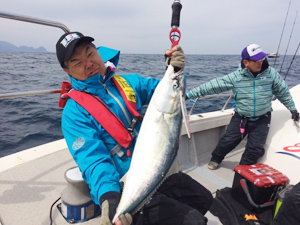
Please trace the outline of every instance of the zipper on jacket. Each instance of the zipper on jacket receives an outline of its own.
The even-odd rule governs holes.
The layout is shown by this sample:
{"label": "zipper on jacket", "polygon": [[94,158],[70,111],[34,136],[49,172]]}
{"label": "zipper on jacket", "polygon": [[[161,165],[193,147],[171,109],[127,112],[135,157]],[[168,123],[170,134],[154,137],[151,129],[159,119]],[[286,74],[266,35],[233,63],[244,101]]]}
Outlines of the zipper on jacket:
{"label": "zipper on jacket", "polygon": [[108,90],[105,83],[102,83],[99,81],[100,85],[101,83],[102,85],[104,88],[106,92],[106,94],[108,94]]}
{"label": "zipper on jacket", "polygon": [[256,112],[255,114],[256,110],[256,94],[255,90],[256,92],[255,85],[255,78],[253,78],[253,90],[254,94],[253,92],[254,102],[253,106],[254,112],[253,113],[255,118],[256,114]]}
{"label": "zipper on jacket", "polygon": [[[101,83],[99,80],[99,82],[105,89],[107,94],[108,94],[117,102],[126,118],[129,125],[130,127],[131,121],[128,114],[126,110],[122,104],[116,96],[115,96],[107,89],[106,84],[107,80],[105,83]],[[138,133],[135,129],[134,131],[138,136]]]}

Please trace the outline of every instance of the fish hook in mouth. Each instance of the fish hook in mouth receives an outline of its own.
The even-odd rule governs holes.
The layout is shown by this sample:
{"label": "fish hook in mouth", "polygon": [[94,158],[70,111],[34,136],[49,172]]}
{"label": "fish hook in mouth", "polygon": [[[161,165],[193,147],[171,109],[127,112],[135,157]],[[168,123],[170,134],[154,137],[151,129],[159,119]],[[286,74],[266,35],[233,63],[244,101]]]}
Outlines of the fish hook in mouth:
{"label": "fish hook in mouth", "polygon": [[173,88],[176,89],[179,87],[179,80],[177,78],[176,81],[173,85]]}
{"label": "fish hook in mouth", "polygon": [[176,76],[174,80],[175,80],[175,84],[174,82],[173,87],[175,89],[178,89],[180,86],[180,81],[182,78],[183,74],[183,70],[178,71],[176,74],[175,72]]}

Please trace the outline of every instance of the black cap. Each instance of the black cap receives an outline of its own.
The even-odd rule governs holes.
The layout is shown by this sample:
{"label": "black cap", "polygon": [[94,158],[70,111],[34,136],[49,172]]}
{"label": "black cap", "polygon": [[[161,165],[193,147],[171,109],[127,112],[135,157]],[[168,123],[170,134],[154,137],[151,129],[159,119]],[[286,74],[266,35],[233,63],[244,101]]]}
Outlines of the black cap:
{"label": "black cap", "polygon": [[85,36],[81,33],[79,32],[68,32],[70,33],[66,33],[63,35],[61,37],[58,41],[56,45],[56,52],[58,60],[61,66],[63,67],[64,62],[69,60],[72,55],[73,52],[78,41],[85,40],[91,42],[95,40],[91,37]]}

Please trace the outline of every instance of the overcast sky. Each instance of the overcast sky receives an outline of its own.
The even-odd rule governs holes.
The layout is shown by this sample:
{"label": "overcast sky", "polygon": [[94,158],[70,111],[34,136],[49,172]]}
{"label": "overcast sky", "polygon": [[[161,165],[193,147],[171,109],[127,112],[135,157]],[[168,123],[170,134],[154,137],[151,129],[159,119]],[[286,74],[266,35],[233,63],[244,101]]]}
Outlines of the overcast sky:
{"label": "overcast sky", "polygon": [[[73,0],[0,0],[1,11],[14,13],[59,22],[65,25],[72,31],[79,31],[86,35],[94,37],[96,46],[105,46],[121,50],[123,53],[162,54],[170,46],[169,35],[173,0],[154,0],[150,1],[140,0],[87,0],[81,1]],[[246,45],[253,43],[257,43],[268,53],[276,51],[278,47],[288,9],[291,0],[182,0],[180,28],[182,36],[180,43],[186,54],[239,54]],[[24,45],[36,48],[42,46],[51,52],[55,52],[55,44],[63,33],[62,29],[0,18],[0,41],[6,41],[18,46]],[[280,46],[279,54],[284,55],[289,41],[288,54],[294,55],[300,41],[300,15],[297,16],[293,32],[292,29],[297,12],[300,8],[300,0],[292,0]]]}

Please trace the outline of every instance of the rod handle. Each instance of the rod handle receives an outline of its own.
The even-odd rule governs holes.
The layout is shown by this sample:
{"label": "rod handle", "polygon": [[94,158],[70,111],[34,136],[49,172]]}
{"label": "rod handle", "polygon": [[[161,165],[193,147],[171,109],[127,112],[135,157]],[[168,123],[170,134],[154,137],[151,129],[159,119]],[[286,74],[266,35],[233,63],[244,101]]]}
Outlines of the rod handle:
{"label": "rod handle", "polygon": [[172,5],[172,14],[171,27],[179,27],[180,23],[180,13],[182,6],[180,2],[175,0],[173,4]]}

